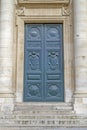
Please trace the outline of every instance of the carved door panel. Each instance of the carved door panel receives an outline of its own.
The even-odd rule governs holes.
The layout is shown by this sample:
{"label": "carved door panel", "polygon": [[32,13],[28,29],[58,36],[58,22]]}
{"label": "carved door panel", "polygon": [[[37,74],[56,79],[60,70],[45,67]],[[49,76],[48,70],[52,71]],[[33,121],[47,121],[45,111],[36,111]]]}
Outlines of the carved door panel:
{"label": "carved door panel", "polygon": [[25,45],[24,68],[24,101],[60,101],[58,102],[64,101],[64,86],[63,59],[63,45],[62,40],[63,42],[62,35],[62,24],[25,24]]}

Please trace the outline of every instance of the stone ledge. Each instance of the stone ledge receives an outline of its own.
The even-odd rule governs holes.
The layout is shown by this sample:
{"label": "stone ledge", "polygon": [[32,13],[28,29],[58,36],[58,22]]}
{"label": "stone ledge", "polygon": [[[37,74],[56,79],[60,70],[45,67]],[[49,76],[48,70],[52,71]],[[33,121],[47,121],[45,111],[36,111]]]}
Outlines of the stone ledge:
{"label": "stone ledge", "polygon": [[14,127],[16,128],[10,127],[0,127],[0,130],[87,130],[87,128],[78,128],[80,127],[76,128],[60,128],[52,127],[54,128],[50,127],[44,127],[46,128],[42,127]]}
{"label": "stone ledge", "polygon": [[36,3],[55,3],[64,4],[68,4],[69,2],[69,0],[18,0],[18,3],[21,4]]}
{"label": "stone ledge", "polygon": [[87,130],[87,128],[78,128],[80,127],[76,128],[60,128],[58,127],[59,128],[53,127],[54,128],[50,127],[44,127],[46,128],[42,127],[14,127],[16,128],[10,127],[0,127],[0,130]]}

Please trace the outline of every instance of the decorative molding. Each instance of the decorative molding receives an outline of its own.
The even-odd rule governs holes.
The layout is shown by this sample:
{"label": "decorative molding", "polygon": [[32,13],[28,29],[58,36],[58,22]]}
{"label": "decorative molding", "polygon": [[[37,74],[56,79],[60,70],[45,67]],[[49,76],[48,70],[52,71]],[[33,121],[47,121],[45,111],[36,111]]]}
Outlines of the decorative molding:
{"label": "decorative molding", "polygon": [[62,16],[62,7],[60,8],[61,7],[57,8],[57,7],[52,9],[48,8],[40,8],[39,6],[37,10],[37,8],[33,8],[32,10],[32,8],[28,8],[28,9],[25,7],[18,7],[20,8],[16,9],[16,15],[21,16],[39,16],[37,15],[45,17],[43,16],[49,16],[47,15],[54,16],[52,15],[56,16],[54,15],[61,16]]}
{"label": "decorative molding", "polygon": [[71,14],[71,10],[70,6],[64,6],[66,7],[62,7],[62,15],[65,16],[69,16]]}
{"label": "decorative molding", "polygon": [[62,9],[62,15],[64,16],[68,16],[72,14],[72,0],[70,0],[69,5],[67,6],[63,6]]}
{"label": "decorative molding", "polygon": [[18,3],[21,4],[25,4],[28,3],[26,4],[31,3],[55,3],[64,4],[68,4],[70,0],[18,0]]}
{"label": "decorative molding", "polygon": [[19,15],[23,16],[25,11],[25,7],[21,7],[16,10],[16,14]]}
{"label": "decorative molding", "polygon": [[[65,4],[66,2],[69,3],[67,2],[71,3],[70,0],[53,0],[55,1],[51,0],[41,0],[43,1],[37,0],[31,0],[33,1],[29,0],[17,0],[19,4],[20,4],[16,10],[16,14],[19,16],[38,16],[36,15],[42,16],[46,16],[51,15],[49,16],[53,15],[64,16],[69,16],[71,12],[71,4],[67,5]],[[50,5],[46,6],[48,7],[44,6],[43,7],[42,9],[41,6],[39,3],[43,3],[43,6],[44,4],[45,3],[54,3],[53,7],[52,5]],[[28,4],[28,8],[26,8],[26,4],[27,4],[29,3],[33,3],[29,5]],[[56,4],[56,3],[60,3],[61,5],[61,6]],[[32,8],[32,4],[34,4],[34,8]],[[34,3],[36,2],[37,4]]]}

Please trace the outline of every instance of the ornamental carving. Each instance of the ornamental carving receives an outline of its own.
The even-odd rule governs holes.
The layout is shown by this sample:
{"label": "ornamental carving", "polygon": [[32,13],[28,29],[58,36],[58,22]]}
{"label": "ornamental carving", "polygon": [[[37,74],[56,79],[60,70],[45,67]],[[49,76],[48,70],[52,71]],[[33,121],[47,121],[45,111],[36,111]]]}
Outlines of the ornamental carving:
{"label": "ornamental carving", "polygon": [[40,92],[38,84],[32,84],[28,86],[28,90],[27,93],[28,95],[26,96],[32,97],[30,96],[39,97],[40,96]]}
{"label": "ornamental carving", "polygon": [[70,0],[70,2],[69,6],[66,6],[62,7],[62,15],[65,16],[69,16],[72,12],[72,0]]}
{"label": "ornamental carving", "polygon": [[[48,14],[53,15],[60,15],[58,16],[62,15],[60,16],[65,15],[66,15],[66,16],[70,14],[71,12],[71,5],[70,7],[71,3],[70,0],[19,0],[15,3],[17,3],[18,7],[16,11],[16,14],[20,16],[35,16],[33,15],[37,16],[39,13],[39,17],[41,15],[42,16],[43,14],[43,16],[47,15],[48,17]],[[55,6],[56,7],[51,9],[49,4],[47,8],[41,8],[38,6],[36,6],[40,4],[39,3],[41,4],[42,2],[42,4],[49,3],[53,4],[53,2]],[[33,6],[30,5],[35,5],[35,8],[29,8]],[[26,8],[26,3],[28,6],[28,8]],[[59,4],[58,7],[56,4]],[[59,6],[60,5],[61,3],[61,6]],[[31,3],[33,4],[30,4]]]}
{"label": "ornamental carving", "polygon": [[29,64],[31,68],[31,70],[38,70],[39,68],[39,54],[35,52],[33,52],[29,54]]}
{"label": "ornamental carving", "polygon": [[56,70],[58,68],[59,69],[58,65],[59,66],[58,58],[58,54],[56,52],[52,52],[50,53],[49,54],[49,60],[48,64],[49,64],[51,70]]}
{"label": "ornamental carving", "polygon": [[65,16],[69,16],[71,13],[71,9],[68,7],[63,7],[62,10],[62,15]]}
{"label": "ornamental carving", "polygon": [[56,84],[50,84],[48,90],[48,96],[50,97],[51,96],[55,96],[53,97],[57,96],[60,96],[60,90],[58,89],[60,89],[58,85]]}
{"label": "ornamental carving", "polygon": [[20,8],[16,10],[16,14],[18,15],[22,15],[21,16],[25,14],[25,7],[20,7]]}

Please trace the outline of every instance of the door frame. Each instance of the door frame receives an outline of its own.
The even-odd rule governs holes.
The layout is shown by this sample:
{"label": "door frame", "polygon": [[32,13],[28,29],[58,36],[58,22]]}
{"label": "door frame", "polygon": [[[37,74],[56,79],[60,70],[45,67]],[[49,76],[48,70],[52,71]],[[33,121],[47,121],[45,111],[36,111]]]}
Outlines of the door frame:
{"label": "door frame", "polygon": [[[72,39],[70,35],[72,32],[70,24],[70,16],[66,14],[58,15],[60,14],[51,14],[53,15],[48,14],[44,16],[45,15],[37,15],[39,14],[32,16],[34,15],[29,15],[27,16],[23,14],[23,15],[18,12],[17,16],[16,17],[16,38],[17,50],[17,54],[16,56],[17,60],[16,69],[17,67],[16,74],[16,102],[21,103],[23,103],[23,88],[24,82],[23,84],[24,72],[24,24],[27,23],[62,23],[63,25],[63,39],[64,61],[64,86],[65,86],[64,90],[65,96],[64,94],[65,102],[63,103],[71,103],[73,100],[74,87],[74,83],[73,66],[73,46]],[[31,102],[26,102],[29,104],[31,104]],[[33,102],[34,104],[36,103],[34,102]],[[42,104],[44,103],[42,102],[41,102]],[[55,102],[58,103],[60,102]]]}

